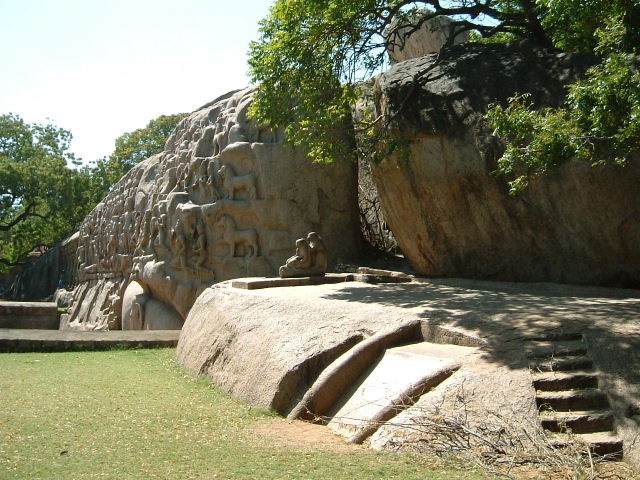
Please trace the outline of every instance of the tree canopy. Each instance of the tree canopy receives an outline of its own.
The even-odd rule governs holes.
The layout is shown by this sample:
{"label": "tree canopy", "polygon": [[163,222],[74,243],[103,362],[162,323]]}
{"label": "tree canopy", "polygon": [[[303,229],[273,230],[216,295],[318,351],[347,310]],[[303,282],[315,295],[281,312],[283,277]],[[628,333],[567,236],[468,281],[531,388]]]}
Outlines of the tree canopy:
{"label": "tree canopy", "polygon": [[88,211],[88,205],[92,206],[92,196],[89,190],[90,174],[87,169],[78,169],[74,156],[68,150],[72,136],[69,131],[51,125],[29,124],[15,114],[0,115],[0,271],[14,264],[37,246],[50,244],[71,233]]}
{"label": "tree canopy", "polygon": [[[494,105],[488,114],[497,134],[503,139],[507,148],[499,163],[498,171],[507,177],[512,193],[517,193],[526,187],[532,177],[548,171],[572,159],[587,161],[594,166],[613,165],[624,166],[640,148],[640,78],[637,31],[640,21],[637,9],[629,14],[606,19],[604,25],[594,31],[598,42],[594,50],[602,56],[602,62],[588,70],[585,78],[569,86],[566,106],[560,108],[534,111],[527,97],[522,95],[511,98],[508,106]],[[635,14],[638,21],[635,26],[627,25],[625,19]]]}
{"label": "tree canopy", "polygon": [[[260,38],[250,45],[250,75],[258,85],[251,114],[276,127],[285,127],[289,142],[307,147],[313,159],[331,161],[350,154],[335,141],[336,132],[351,115],[351,110],[358,97],[358,83],[387,67],[386,45],[402,45],[407,35],[430,19],[442,15],[451,16],[454,20],[451,27],[453,36],[464,31],[471,31],[484,41],[526,38],[538,45],[573,51],[590,51],[600,45],[598,52],[607,60],[591,71],[585,83],[576,85],[571,91],[575,100],[568,108],[582,110],[585,114],[574,122],[576,136],[581,136],[594,125],[604,122],[604,114],[592,122],[585,120],[600,91],[612,92],[621,85],[630,88],[637,77],[637,65],[630,61],[640,44],[640,2],[636,0],[450,0],[444,3],[437,0],[411,1],[401,0],[276,0],[268,17],[261,21]],[[533,139],[516,137],[518,128],[524,130],[527,125],[518,122],[516,112],[529,111],[526,101],[515,100],[513,108],[501,117],[495,116],[499,132],[509,142],[515,142],[514,152]],[[617,116],[605,130],[609,138],[624,130],[626,148],[619,151],[622,156],[628,155],[629,147],[637,147],[637,130]],[[369,133],[383,124],[384,119],[360,119],[355,125],[356,131]],[[503,164],[503,173],[509,172],[508,159],[516,163],[527,162],[513,153]],[[633,94],[616,106],[616,112],[635,103]],[[613,102],[597,103],[598,108],[612,108]],[[593,137],[599,136],[604,132],[594,132]]]}
{"label": "tree canopy", "polygon": [[186,112],[169,115],[162,115],[150,121],[145,127],[123,134],[115,140],[115,147],[113,152],[108,158],[96,162],[96,170],[102,177],[107,188],[115,183],[134,166],[152,155],[162,152],[167,140],[178,123],[187,116]]}
{"label": "tree canopy", "polygon": [[101,201],[115,183],[136,164],[150,156],[163,150],[167,139],[177,124],[187,114],[164,115],[150,121],[146,127],[122,135],[116,140],[114,153],[106,159],[101,159],[88,166],[81,166],[81,162],[69,150],[72,137],[71,132],[53,125],[29,124],[17,115],[5,114],[0,116],[0,271],[20,263],[34,248],[50,245],[63,239],[74,231],[94,206]]}

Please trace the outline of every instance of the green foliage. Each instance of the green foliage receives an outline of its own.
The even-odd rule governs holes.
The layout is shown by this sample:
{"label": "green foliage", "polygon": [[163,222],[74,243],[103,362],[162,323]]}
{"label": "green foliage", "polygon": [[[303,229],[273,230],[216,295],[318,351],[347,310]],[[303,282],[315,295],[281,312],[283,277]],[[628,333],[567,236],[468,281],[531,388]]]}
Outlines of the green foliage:
{"label": "green foliage", "polygon": [[[402,29],[419,28],[424,21],[442,14],[456,15],[455,32],[474,30],[483,37],[511,35],[530,36],[543,44],[549,44],[536,16],[531,14],[535,6],[530,0],[496,2],[452,0],[444,7],[433,1],[377,0],[277,0],[271,9],[270,15],[261,22],[260,39],[251,43],[249,64],[252,79],[259,83],[251,114],[276,128],[286,128],[288,142],[306,147],[314,160],[330,161],[354,156],[353,145],[344,132],[359,93],[358,82],[365,80],[388,64],[386,43],[403,43]],[[386,129],[383,118],[371,118],[356,124],[356,131],[370,137],[372,129],[380,132]],[[496,20],[490,26],[486,19]]]}
{"label": "green foliage", "polygon": [[162,152],[167,140],[179,122],[187,116],[186,112],[172,115],[162,115],[152,120],[143,128],[125,133],[116,139],[114,152],[107,159],[96,162],[95,173],[108,188],[115,183],[134,166],[152,155]]}
{"label": "green foliage", "polygon": [[[343,70],[342,57],[337,49],[341,44],[351,42],[349,35],[351,29],[344,23],[366,23],[368,18],[352,19],[349,2],[287,1],[280,0],[275,3],[271,10],[271,15],[261,22],[262,41],[252,43],[249,64],[254,80],[261,82],[252,107],[251,113],[276,128],[286,127],[288,140],[295,145],[304,144],[308,149],[313,160],[328,161],[351,155],[353,150],[340,141],[324,141],[327,137],[333,140],[340,138],[351,112],[350,107],[355,97],[355,88],[349,83],[341,84],[340,77],[349,77],[358,66],[352,64],[349,71]],[[336,28],[328,32],[324,27],[325,22],[335,22]],[[369,54],[365,54],[361,63],[367,63]]]}
{"label": "green foliage", "polygon": [[622,50],[629,38],[622,18],[610,20],[606,28],[595,31],[600,40],[597,51],[605,56],[603,61],[588,71],[586,78],[570,86],[567,104],[564,108],[535,111],[524,96],[512,98],[507,107],[495,106],[487,114],[498,136],[502,137],[506,144],[506,151],[499,162],[498,171],[512,179],[510,183],[512,194],[525,188],[530,177],[550,170],[572,159],[580,159],[596,165],[615,164],[623,166],[640,147],[640,75],[635,49],[628,53]]}
{"label": "green foliage", "polygon": [[91,166],[80,166],[80,162],[68,150],[72,137],[69,131],[50,125],[27,124],[17,115],[6,114],[0,116],[0,271],[5,270],[20,260],[36,246],[53,244],[71,234],[94,206],[99,203],[109,190],[129,169],[142,160],[163,150],[165,142],[177,124],[187,114],[164,115],[150,121],[146,127],[124,134],[116,140],[114,153],[107,159],[98,160]]}
{"label": "green foliage", "polygon": [[615,18],[625,33],[620,39],[623,50],[629,50],[640,43],[640,3],[636,0],[539,0],[538,3],[545,13],[542,21],[542,25],[552,38],[557,47],[570,51],[590,51],[597,47],[599,35],[598,30],[604,28],[609,20]]}
{"label": "green foliage", "polygon": [[[352,157],[352,143],[345,141],[344,126],[348,125],[354,105],[362,95],[359,84],[388,65],[385,48],[388,43],[403,44],[402,32],[419,28],[427,19],[442,15],[453,16],[455,32],[470,31],[476,41],[503,41],[526,37],[543,46],[553,46],[569,51],[597,51],[603,58],[602,64],[590,70],[587,78],[571,87],[566,108],[533,112],[526,97],[516,97],[507,107],[496,106],[490,114],[497,133],[507,140],[507,152],[500,162],[500,171],[511,176],[513,192],[523,188],[529,175],[542,173],[576,156],[594,163],[623,163],[638,146],[638,94],[637,49],[640,44],[640,0],[527,0],[505,1],[453,0],[442,5],[433,1],[380,0],[277,0],[266,19],[261,22],[260,38],[250,46],[250,72],[253,80],[259,83],[251,113],[262,121],[286,129],[288,142],[310,149],[312,158],[326,161]],[[377,159],[405,144],[393,139],[388,118],[362,115],[354,121],[354,131],[368,155],[382,152]]]}
{"label": "green foliage", "polygon": [[0,115],[0,270],[4,270],[12,263],[17,261],[37,245],[54,243],[70,233],[88,211],[91,196],[87,189],[90,172],[73,168],[78,163],[68,149],[72,137],[69,131],[50,125],[28,124],[15,114]]}

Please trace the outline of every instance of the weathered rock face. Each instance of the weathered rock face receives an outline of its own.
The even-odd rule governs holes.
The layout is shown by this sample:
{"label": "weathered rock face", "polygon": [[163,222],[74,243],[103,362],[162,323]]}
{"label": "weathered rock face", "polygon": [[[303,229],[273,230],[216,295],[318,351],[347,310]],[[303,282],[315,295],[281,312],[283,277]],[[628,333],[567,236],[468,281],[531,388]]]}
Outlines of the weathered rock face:
{"label": "weathered rock face", "polygon": [[[251,279],[216,284],[200,294],[181,329],[176,359],[194,374],[209,376],[220,389],[254,406],[270,408],[293,419],[329,420],[329,427],[359,443],[371,433],[371,447],[392,450],[404,447],[421,451],[450,452],[449,437],[439,428],[429,428],[444,422],[464,436],[458,427],[482,432],[483,440],[500,441],[506,452],[544,453],[547,440],[538,414],[540,377],[530,369],[532,364],[558,364],[552,382],[568,377],[574,367],[561,366],[563,361],[593,361],[598,380],[598,388],[577,387],[568,395],[607,394],[620,440],[624,440],[624,458],[637,464],[640,452],[637,442],[640,371],[636,366],[640,349],[640,291],[547,284],[516,284],[455,279],[415,281],[403,284],[348,282],[280,288],[245,289],[232,286],[247,284]],[[584,432],[574,424],[574,434]]]}
{"label": "weathered rock face", "polygon": [[394,127],[411,142],[408,161],[392,158],[373,168],[373,176],[380,194],[383,211],[400,247],[417,272],[425,276],[483,278],[522,281],[548,281],[599,285],[636,286],[640,284],[640,162],[636,161],[626,168],[604,167],[593,168],[581,163],[568,164],[549,175],[535,179],[524,193],[515,197],[508,194],[505,180],[493,174],[502,147],[491,134],[483,116],[490,103],[504,101],[518,91],[531,93],[535,104],[553,106],[562,102],[565,92],[563,85],[581,75],[594,59],[585,55],[570,55],[523,46],[465,44],[452,48],[437,65],[433,55],[397,64],[373,81],[375,117],[381,113],[396,116]]}
{"label": "weathered rock face", "polygon": [[[356,345],[377,333],[397,330],[406,324],[419,323],[419,308],[404,307],[404,296],[400,307],[385,301],[378,303],[372,300],[378,290],[401,294],[399,289],[387,286],[380,288],[357,282],[327,285],[247,290],[232,288],[229,281],[205,290],[197,299],[181,331],[177,351],[177,361],[195,374],[208,376],[224,391],[253,405],[272,409],[282,414],[288,414],[305,394],[322,370]],[[363,362],[376,360],[365,355]]]}
{"label": "weathered rock face", "polygon": [[304,153],[283,145],[281,133],[259,126],[245,116],[252,97],[252,89],[229,93],[203,107],[179,124],[162,153],[149,158],[131,170],[85,220],[81,227],[78,250],[80,282],[74,293],[74,308],[62,320],[62,328],[91,329],[138,329],[179,328],[199,293],[212,283],[242,276],[273,276],[289,255],[296,238],[313,230],[321,234],[334,261],[350,258],[358,249],[358,223],[355,169],[350,165],[321,165],[310,162]]}
{"label": "weathered rock face", "polygon": [[[415,31],[409,34],[411,27],[405,27],[398,30],[397,37],[388,39],[389,43],[387,50],[392,63],[397,63],[414,58],[418,58],[431,53],[437,53],[445,44],[451,36],[451,25],[454,21],[446,16],[438,16],[425,22]],[[464,32],[459,34],[454,38],[453,43],[455,45],[468,41],[469,37],[469,32]],[[396,25],[393,23],[391,29]],[[416,17],[413,21],[417,21]]]}

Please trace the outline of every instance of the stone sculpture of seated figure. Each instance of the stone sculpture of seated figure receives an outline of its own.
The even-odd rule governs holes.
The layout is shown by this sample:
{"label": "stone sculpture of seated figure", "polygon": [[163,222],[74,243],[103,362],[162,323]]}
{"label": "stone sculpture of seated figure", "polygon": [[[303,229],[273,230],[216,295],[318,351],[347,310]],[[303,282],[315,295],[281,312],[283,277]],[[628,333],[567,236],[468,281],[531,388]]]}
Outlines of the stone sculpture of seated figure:
{"label": "stone sculpture of seated figure", "polygon": [[327,260],[326,248],[320,236],[314,232],[310,232],[306,239],[302,237],[296,241],[296,253],[286,261],[285,265],[281,266],[279,270],[280,278],[314,276],[321,276],[326,273],[328,261]]}

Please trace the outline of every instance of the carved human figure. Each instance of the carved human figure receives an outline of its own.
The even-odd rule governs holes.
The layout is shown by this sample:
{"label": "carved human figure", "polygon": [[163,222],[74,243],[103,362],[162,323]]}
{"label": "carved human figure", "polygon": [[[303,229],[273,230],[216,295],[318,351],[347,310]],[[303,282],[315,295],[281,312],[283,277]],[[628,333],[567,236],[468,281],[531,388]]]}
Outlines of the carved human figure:
{"label": "carved human figure", "polygon": [[159,218],[153,215],[150,220],[149,231],[150,229],[147,248],[149,251],[153,251],[153,247],[157,239],[159,228]]}
{"label": "carved human figure", "polygon": [[285,266],[289,268],[300,269],[305,269],[309,268],[312,264],[312,258],[310,253],[309,245],[306,239],[302,238],[296,240],[296,250],[295,255],[289,257],[285,263]]}
{"label": "carved human figure", "polygon": [[129,323],[129,329],[134,330],[142,330],[144,323],[144,315],[145,317],[144,305],[139,301],[137,300],[132,303],[131,307],[131,311]]}
{"label": "carved human figure", "polygon": [[85,247],[83,243],[85,238],[81,238],[81,240],[78,245],[77,250],[78,263],[79,267],[78,267],[81,272],[85,266],[86,262],[85,251]]}
{"label": "carved human figure", "polygon": [[151,219],[152,211],[147,209],[141,218],[141,223],[134,255],[138,256],[143,255],[148,244],[149,244],[151,232]]}
{"label": "carved human figure", "polygon": [[175,226],[171,233],[171,241],[174,248],[174,252],[176,256],[176,260],[174,261],[174,265],[178,265],[182,268],[186,268],[186,239],[184,233],[182,217],[177,220],[177,221]]}
{"label": "carved human figure", "polygon": [[321,276],[325,274],[327,270],[328,262],[326,247],[320,236],[315,232],[310,232],[306,238],[301,238],[296,241],[296,254],[288,259],[285,264],[279,268],[279,274],[281,278],[312,276]]}
{"label": "carved human figure", "polygon": [[105,268],[114,268],[114,259],[116,256],[117,252],[118,238],[116,234],[115,228],[111,230],[111,231],[108,237],[108,242],[106,251],[107,253],[104,258],[104,264]]}
{"label": "carved human figure", "polygon": [[166,212],[166,202],[161,202],[158,207],[159,215],[155,223],[154,227],[156,231],[151,233],[156,233],[154,241],[155,250],[158,256],[163,255],[166,249],[166,242],[165,240],[166,230],[168,226],[168,216]]}
{"label": "carved human figure", "polygon": [[202,177],[204,181],[203,186],[205,190],[207,200],[215,202],[221,198],[218,190],[216,187],[216,176],[217,172],[214,161],[203,161],[201,167]]}
{"label": "carved human figure", "polygon": [[196,238],[193,250],[197,255],[196,270],[204,269],[204,265],[207,260],[207,248],[205,226],[203,220],[199,219],[196,225]]}
{"label": "carved human figure", "polygon": [[328,266],[328,259],[326,247],[321,237],[315,232],[310,232],[307,237],[307,241],[309,245],[311,264],[315,269],[323,273],[326,273]]}
{"label": "carved human figure", "polygon": [[95,238],[91,238],[89,242],[89,256],[88,254],[89,260],[89,264],[95,264],[96,256],[96,243]]}
{"label": "carved human figure", "polygon": [[185,190],[186,179],[188,172],[187,166],[185,163],[181,163],[177,166],[176,173],[176,183],[171,192],[177,192]]}

